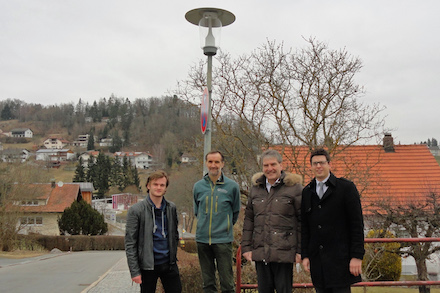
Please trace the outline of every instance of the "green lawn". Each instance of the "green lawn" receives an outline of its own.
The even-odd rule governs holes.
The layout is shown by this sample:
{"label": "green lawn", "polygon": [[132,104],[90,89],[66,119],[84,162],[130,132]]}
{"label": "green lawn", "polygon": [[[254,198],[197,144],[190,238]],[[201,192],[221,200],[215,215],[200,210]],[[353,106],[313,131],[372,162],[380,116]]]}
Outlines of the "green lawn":
{"label": "green lawn", "polygon": [[[358,287],[352,287],[352,293],[362,293],[366,292],[371,293],[401,293],[399,292],[406,293],[415,293],[419,292],[418,288],[416,287],[407,288],[399,287],[367,287],[365,291],[364,292],[364,288]],[[431,293],[440,293],[440,289],[438,288],[432,288],[431,286]]]}

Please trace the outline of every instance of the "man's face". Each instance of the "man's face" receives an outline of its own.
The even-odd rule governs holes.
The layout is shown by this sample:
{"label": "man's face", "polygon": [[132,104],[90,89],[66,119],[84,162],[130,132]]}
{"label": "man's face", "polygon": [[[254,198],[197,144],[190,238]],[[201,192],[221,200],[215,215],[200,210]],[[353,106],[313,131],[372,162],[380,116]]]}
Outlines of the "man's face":
{"label": "man's face", "polygon": [[148,183],[147,187],[149,190],[150,197],[160,197],[164,195],[166,191],[167,187],[166,186],[167,180],[165,177],[161,177],[163,178],[154,179]]}
{"label": "man's face", "polygon": [[214,177],[218,177],[221,175],[221,171],[224,166],[224,163],[220,154],[218,153],[212,153],[214,154],[209,154],[206,159],[206,165],[208,169],[209,175],[210,176]]}
{"label": "man's face", "polygon": [[270,157],[265,157],[263,160],[263,172],[270,184],[274,184],[277,179],[280,178],[283,168],[282,164],[278,162],[276,158]]}
{"label": "man's face", "polygon": [[331,167],[330,162],[327,161],[326,156],[322,155],[317,155],[319,156],[314,156],[311,161],[311,169],[313,173],[318,181],[322,181],[327,178],[330,172]]}

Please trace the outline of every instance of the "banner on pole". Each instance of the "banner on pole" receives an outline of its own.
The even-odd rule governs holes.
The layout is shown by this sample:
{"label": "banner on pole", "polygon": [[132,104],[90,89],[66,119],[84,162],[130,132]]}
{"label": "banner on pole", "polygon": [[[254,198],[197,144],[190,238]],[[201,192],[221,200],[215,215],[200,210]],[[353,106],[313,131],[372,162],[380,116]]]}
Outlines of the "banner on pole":
{"label": "banner on pole", "polygon": [[208,91],[206,87],[205,89],[202,96],[201,107],[201,128],[202,134],[206,134],[205,133],[207,127],[208,119],[209,96]]}

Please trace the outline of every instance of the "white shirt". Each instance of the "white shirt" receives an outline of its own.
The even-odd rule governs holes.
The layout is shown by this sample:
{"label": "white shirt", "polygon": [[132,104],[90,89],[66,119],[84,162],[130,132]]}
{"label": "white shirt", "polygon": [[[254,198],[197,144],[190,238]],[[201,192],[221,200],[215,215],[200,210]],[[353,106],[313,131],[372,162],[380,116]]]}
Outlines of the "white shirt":
{"label": "white shirt", "polygon": [[[269,193],[270,191],[270,190],[273,185],[271,185],[267,179],[266,177],[266,188]],[[280,181],[279,177],[275,182],[274,184],[278,183]]]}
{"label": "white shirt", "polygon": [[316,180],[316,192],[318,195],[319,184],[317,183],[321,182],[324,183],[323,187],[323,194],[325,194],[326,190],[327,192],[328,187],[325,183],[326,183],[330,176],[330,174],[322,181],[320,181]]}

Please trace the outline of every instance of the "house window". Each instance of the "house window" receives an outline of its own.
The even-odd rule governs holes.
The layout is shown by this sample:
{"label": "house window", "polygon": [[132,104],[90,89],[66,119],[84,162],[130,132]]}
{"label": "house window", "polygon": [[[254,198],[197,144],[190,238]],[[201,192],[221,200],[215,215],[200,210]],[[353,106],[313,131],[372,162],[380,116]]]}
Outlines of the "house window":
{"label": "house window", "polygon": [[39,204],[38,205],[38,200],[22,200],[20,204],[22,206],[38,206]]}
{"label": "house window", "polygon": [[43,225],[43,217],[39,216],[30,216],[28,217],[21,217],[20,220],[21,225],[34,226],[39,226]]}

